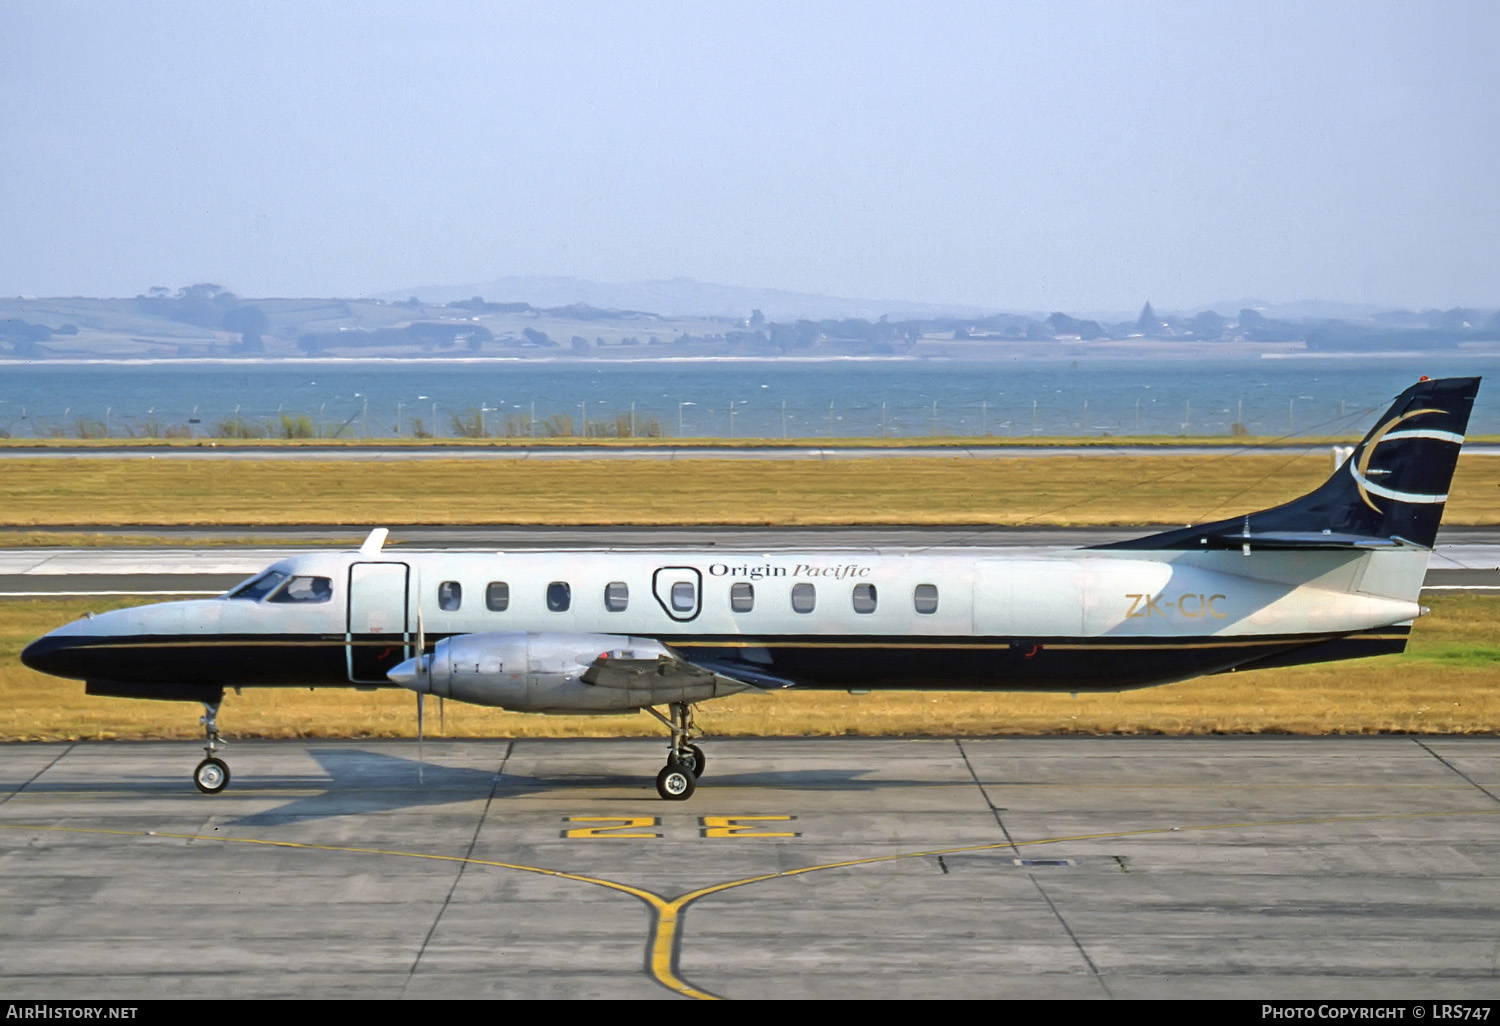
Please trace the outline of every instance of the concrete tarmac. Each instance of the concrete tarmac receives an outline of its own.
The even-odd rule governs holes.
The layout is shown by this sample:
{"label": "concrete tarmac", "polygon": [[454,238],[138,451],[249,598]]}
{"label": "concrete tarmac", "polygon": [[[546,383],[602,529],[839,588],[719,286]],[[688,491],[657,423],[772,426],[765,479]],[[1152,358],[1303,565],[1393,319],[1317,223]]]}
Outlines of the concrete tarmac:
{"label": "concrete tarmac", "polygon": [[1500,978],[1500,738],[1386,737],[1324,738],[1130,738],[709,740],[705,780],[689,802],[660,801],[650,783],[666,747],[663,740],[427,741],[421,767],[414,741],[256,741],[226,749],[235,779],[220,796],[198,795],[188,778],[197,755],[191,743],[12,744],[0,759],[0,987],[9,1000],[181,998],[1154,998],[1494,1000]]}

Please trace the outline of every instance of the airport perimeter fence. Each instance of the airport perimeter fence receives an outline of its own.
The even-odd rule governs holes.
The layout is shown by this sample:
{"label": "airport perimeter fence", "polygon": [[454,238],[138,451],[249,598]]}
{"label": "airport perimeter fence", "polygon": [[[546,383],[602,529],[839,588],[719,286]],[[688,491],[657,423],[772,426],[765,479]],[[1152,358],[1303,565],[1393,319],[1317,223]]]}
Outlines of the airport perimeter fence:
{"label": "airport perimeter fence", "polygon": [[1303,434],[1344,435],[1361,428],[1370,411],[1343,400],[1298,396],[1287,399],[1175,401],[1135,398],[1066,402],[1055,399],[967,403],[870,401],[842,404],[835,401],[794,404],[751,400],[624,402],[588,399],[574,404],[510,403],[449,405],[439,402],[328,402],[313,408],[193,405],[185,408],[170,402],[139,409],[123,405],[89,409],[51,404],[0,403],[0,439],[299,439],[352,441],[422,439],[538,439],[858,440],[944,438],[1280,437]]}

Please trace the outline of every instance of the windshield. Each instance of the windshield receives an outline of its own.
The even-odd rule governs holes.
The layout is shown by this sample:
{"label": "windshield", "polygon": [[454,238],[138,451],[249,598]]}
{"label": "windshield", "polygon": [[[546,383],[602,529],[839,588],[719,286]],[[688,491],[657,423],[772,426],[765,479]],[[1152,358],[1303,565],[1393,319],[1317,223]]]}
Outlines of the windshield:
{"label": "windshield", "polygon": [[286,574],[273,570],[269,570],[253,578],[229,592],[226,597],[233,599],[248,599],[254,601],[258,601],[281,584],[287,578]]}

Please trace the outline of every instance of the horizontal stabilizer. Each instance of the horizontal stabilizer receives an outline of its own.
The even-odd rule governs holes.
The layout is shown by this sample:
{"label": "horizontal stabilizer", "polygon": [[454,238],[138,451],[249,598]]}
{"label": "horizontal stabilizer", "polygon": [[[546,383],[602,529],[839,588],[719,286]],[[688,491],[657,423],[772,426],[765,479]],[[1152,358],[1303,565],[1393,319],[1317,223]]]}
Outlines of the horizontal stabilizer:
{"label": "horizontal stabilizer", "polygon": [[1403,547],[1405,543],[1400,538],[1387,538],[1327,532],[1272,531],[1256,533],[1241,533],[1216,533],[1203,535],[1202,548],[1241,548],[1247,545],[1253,550],[1353,550],[1394,549]]}

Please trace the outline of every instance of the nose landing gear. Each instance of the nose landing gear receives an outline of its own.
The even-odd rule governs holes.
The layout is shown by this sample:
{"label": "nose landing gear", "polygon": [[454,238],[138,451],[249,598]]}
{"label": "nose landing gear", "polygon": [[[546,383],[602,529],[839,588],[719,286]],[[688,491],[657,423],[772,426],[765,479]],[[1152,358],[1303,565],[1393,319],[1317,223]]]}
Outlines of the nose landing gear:
{"label": "nose landing gear", "polygon": [[217,727],[216,718],[222,701],[222,694],[214,701],[203,701],[205,715],[199,721],[205,727],[206,741],[204,748],[207,757],[198,764],[193,773],[194,783],[201,792],[208,794],[217,794],[229,785],[230,772],[226,763],[215,756],[217,749],[222,743]]}

